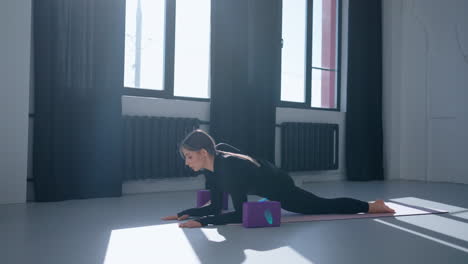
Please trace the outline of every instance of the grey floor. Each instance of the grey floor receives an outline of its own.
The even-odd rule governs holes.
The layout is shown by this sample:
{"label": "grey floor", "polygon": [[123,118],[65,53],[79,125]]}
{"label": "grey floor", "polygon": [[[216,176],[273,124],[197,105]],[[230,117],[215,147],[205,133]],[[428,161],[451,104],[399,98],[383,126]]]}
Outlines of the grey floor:
{"label": "grey floor", "polygon": [[160,217],[173,214],[194,204],[195,191],[135,195],[118,198],[79,200],[51,203],[31,203],[20,205],[0,205],[0,263],[45,263],[49,264],[98,263],[299,263],[468,263],[468,185],[396,181],[388,182],[332,182],[307,184],[305,188],[323,197],[347,196],[370,201],[378,198],[393,199],[405,203],[448,210],[450,214],[399,217],[395,218],[362,219],[295,223],[284,224],[277,228],[246,229],[236,225],[221,226],[199,229],[180,229],[175,222],[163,222]]}

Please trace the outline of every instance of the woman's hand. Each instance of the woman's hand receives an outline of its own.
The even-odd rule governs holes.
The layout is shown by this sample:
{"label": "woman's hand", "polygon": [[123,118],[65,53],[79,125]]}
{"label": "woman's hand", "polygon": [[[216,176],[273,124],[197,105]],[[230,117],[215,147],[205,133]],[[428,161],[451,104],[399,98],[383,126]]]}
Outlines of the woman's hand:
{"label": "woman's hand", "polygon": [[201,223],[197,221],[191,220],[192,221],[188,221],[184,223],[179,224],[179,227],[184,228],[197,228],[202,227],[202,224]]}
{"label": "woman's hand", "polygon": [[187,219],[190,216],[188,215],[184,215],[180,217],[179,218],[176,214],[175,216],[169,216],[163,217],[160,219],[165,220],[179,220],[179,221]]}

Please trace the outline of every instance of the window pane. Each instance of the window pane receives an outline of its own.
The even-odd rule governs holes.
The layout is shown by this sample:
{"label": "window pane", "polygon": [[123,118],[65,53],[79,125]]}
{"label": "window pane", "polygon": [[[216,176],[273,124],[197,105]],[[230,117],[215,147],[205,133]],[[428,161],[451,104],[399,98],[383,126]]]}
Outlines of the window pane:
{"label": "window pane", "polygon": [[176,0],[176,20],[175,43],[174,87],[174,95],[179,96],[203,98],[209,98],[210,94],[209,89],[210,45],[210,18],[211,12],[210,0]]}
{"label": "window pane", "polygon": [[164,48],[165,0],[126,0],[126,18],[125,41],[125,66],[124,87],[130,87],[163,90]]}
{"label": "window pane", "polygon": [[283,41],[282,58],[281,89],[281,101],[305,102],[305,62],[306,40],[306,0],[283,0],[282,21],[282,35]]}
{"label": "window pane", "polygon": [[337,25],[337,15],[336,0],[313,0],[313,31],[312,54],[312,66],[316,67],[332,69],[336,69]]}
{"label": "window pane", "polygon": [[336,71],[328,71],[322,70],[312,69],[312,81],[311,106],[321,108],[337,108],[336,87]]}

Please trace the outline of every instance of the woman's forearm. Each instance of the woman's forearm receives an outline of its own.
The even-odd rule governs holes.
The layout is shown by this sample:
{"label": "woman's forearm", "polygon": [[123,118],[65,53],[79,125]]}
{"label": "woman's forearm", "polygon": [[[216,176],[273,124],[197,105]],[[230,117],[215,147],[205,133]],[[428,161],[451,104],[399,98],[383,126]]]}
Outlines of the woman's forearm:
{"label": "woman's forearm", "polygon": [[188,209],[178,213],[178,217],[182,216],[183,215],[195,216],[199,217],[212,215],[219,214],[221,210],[222,209],[216,210],[213,205],[209,205],[211,206],[207,206],[198,208],[194,208]]}

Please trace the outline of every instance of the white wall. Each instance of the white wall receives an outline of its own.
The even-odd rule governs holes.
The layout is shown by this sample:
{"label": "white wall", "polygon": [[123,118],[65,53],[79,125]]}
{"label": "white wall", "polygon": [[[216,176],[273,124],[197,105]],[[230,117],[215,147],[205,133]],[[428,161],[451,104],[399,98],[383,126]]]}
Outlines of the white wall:
{"label": "white wall", "polygon": [[445,1],[433,0],[393,0],[383,2],[383,69],[384,90],[383,95],[384,109],[385,173],[389,179],[402,179],[468,183],[468,141],[465,137],[468,133],[468,15],[468,0],[449,0]]}
{"label": "white wall", "polygon": [[210,112],[209,103],[200,101],[175,100],[171,100],[159,98],[140,97],[132,96],[122,96],[122,115],[138,115],[157,116],[174,117],[197,118],[203,121],[209,121]]}
{"label": "white wall", "polygon": [[394,1],[382,1],[383,49],[383,102],[383,134],[384,140],[383,144],[384,154],[384,171],[386,179],[400,179],[400,153],[401,149],[400,134],[400,117],[401,113],[400,109],[401,105],[402,75],[401,67],[402,63],[402,22],[403,4],[401,0]]}
{"label": "white wall", "polygon": [[31,34],[31,0],[23,0],[19,1],[0,1],[0,79],[1,83],[0,110],[0,204],[26,202],[26,190],[28,146],[28,124],[29,102],[30,74]]}

